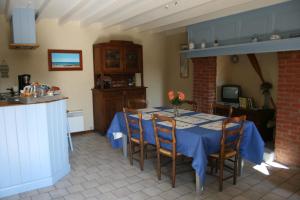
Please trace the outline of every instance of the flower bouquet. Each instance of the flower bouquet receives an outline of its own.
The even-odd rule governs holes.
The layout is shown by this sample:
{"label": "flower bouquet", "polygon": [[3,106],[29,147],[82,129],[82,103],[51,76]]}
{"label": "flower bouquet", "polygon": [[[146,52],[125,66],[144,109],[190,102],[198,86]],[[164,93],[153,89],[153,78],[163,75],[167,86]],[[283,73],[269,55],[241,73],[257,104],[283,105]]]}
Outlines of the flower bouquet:
{"label": "flower bouquet", "polygon": [[176,95],[175,95],[174,91],[170,91],[169,90],[168,95],[169,100],[173,107],[174,111],[174,113],[175,117],[179,116],[178,108],[183,102],[185,98],[185,94],[183,92],[179,91],[178,91]]}

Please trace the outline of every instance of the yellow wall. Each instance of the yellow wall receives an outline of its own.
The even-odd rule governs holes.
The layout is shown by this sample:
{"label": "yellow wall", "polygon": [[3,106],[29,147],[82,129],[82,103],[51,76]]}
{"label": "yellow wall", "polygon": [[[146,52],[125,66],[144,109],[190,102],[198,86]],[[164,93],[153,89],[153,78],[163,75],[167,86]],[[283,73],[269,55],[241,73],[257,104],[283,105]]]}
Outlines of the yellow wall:
{"label": "yellow wall", "polygon": [[186,95],[187,99],[192,99],[193,81],[193,66],[191,61],[190,60],[189,67],[189,78],[180,78],[180,45],[182,44],[186,44],[187,42],[187,38],[186,33],[181,33],[179,34],[171,35],[167,37],[166,42],[167,65],[166,81],[166,85],[165,98],[165,104],[168,104],[167,93],[167,91],[172,90],[177,91],[183,91]]}
{"label": "yellow wall", "polygon": [[[257,74],[253,68],[247,56],[245,55],[239,55],[239,63],[232,63],[229,56],[219,56],[217,60],[217,99],[220,100],[220,86],[223,84],[236,84],[241,86],[242,90],[242,96],[249,97],[253,97],[253,98],[257,105],[261,107],[263,104],[264,98],[260,90],[260,86],[261,82]],[[271,91],[272,96],[276,104],[277,90],[278,66],[277,53],[265,53],[263,54],[255,54],[261,67],[262,73],[266,81],[272,83],[273,87]]]}
{"label": "yellow wall", "polygon": [[[40,20],[37,26],[37,40],[40,46],[37,50],[14,50],[8,49],[8,45],[10,38],[10,27],[3,15],[0,15],[0,63],[4,58],[9,67],[9,71],[10,78],[0,78],[0,92],[5,92],[6,88],[17,84],[17,75],[27,73],[32,75],[31,81],[37,81],[61,87],[64,95],[69,97],[68,104],[68,110],[80,109],[84,110],[85,127],[86,130],[93,128],[92,101],[91,88],[93,88],[93,61],[92,44],[99,42],[106,42],[112,39],[123,40],[129,40],[143,45],[144,75],[144,85],[148,87],[147,92],[147,98],[150,105],[162,105],[165,92],[163,88],[164,84],[165,62],[165,37],[161,35],[153,35],[142,33],[124,33],[117,30],[104,31],[95,27],[85,28],[81,28],[78,23],[69,23],[62,26],[58,25],[57,20]],[[48,62],[47,49],[78,49],[82,50],[83,56],[83,71],[59,72],[48,72]]]}

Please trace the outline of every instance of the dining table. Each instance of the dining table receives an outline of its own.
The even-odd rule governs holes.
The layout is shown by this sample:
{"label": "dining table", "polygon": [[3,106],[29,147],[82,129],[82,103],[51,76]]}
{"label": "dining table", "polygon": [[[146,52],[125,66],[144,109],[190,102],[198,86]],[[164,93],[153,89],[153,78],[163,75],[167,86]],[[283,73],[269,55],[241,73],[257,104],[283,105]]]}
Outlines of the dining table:
{"label": "dining table", "polygon": [[[192,166],[195,171],[196,185],[196,192],[202,191],[205,183],[206,174],[206,170],[208,162],[208,157],[210,154],[218,152],[220,149],[220,141],[222,134],[222,122],[226,117],[182,109],[178,109],[179,116],[174,117],[174,111],[172,108],[162,107],[154,107],[152,108],[138,109],[142,114],[142,123],[144,134],[144,140],[150,144],[155,145],[155,136],[151,117],[153,113],[175,118],[176,122],[176,151],[188,157],[192,157]],[[244,124],[243,132],[240,145],[240,169],[242,169],[243,161],[246,160],[259,165],[263,161],[264,147],[264,143],[255,125],[252,121],[246,121]],[[126,124],[123,112],[117,112],[114,116],[107,132],[107,136],[113,148],[123,148],[123,152],[124,156],[127,156],[127,131]]]}

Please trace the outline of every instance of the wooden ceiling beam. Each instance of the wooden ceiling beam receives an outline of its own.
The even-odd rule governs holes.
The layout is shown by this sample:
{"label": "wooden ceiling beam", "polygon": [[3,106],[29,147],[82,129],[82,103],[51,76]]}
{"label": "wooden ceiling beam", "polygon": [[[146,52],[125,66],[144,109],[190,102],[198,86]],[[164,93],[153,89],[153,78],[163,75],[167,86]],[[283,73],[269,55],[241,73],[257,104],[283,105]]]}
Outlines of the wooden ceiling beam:
{"label": "wooden ceiling beam", "polygon": [[70,9],[59,19],[58,23],[61,25],[65,24],[65,23],[69,22],[69,21],[73,15],[81,9],[85,7],[90,1],[91,0],[80,0],[79,2]]}
{"label": "wooden ceiling beam", "polygon": [[263,77],[263,76],[260,66],[256,57],[255,54],[247,54],[249,60],[252,66],[258,75],[262,83],[266,82],[265,81]]}
{"label": "wooden ceiling beam", "polygon": [[35,17],[36,19],[36,23],[38,23],[41,17],[42,12],[44,11],[51,1],[52,0],[44,0],[40,7],[37,11],[36,13],[36,17]]}
{"label": "wooden ceiling beam", "polygon": [[124,9],[124,6],[127,6],[134,3],[139,0],[124,0],[120,1],[114,0],[109,1],[104,5],[101,6],[97,11],[81,21],[81,26],[88,26],[94,23],[100,22],[102,18],[110,14],[118,11]]}
{"label": "wooden ceiling beam", "polygon": [[158,8],[170,3],[174,1],[175,0],[163,0],[157,1],[149,0],[146,0],[138,2],[134,5],[133,5],[126,9],[124,9],[120,12],[113,14],[109,15],[101,22],[103,28],[107,28],[112,26],[117,25],[124,21],[128,20],[142,14],[151,10],[158,9]]}
{"label": "wooden ceiling beam", "polygon": [[192,0],[194,1],[186,0],[181,0],[176,3],[178,4],[174,3],[178,1],[174,1],[167,6],[169,7],[161,7],[157,9],[147,12],[135,17],[128,20],[123,23],[122,24],[122,28],[123,30],[127,30],[138,27],[142,25],[168,16],[173,15],[177,13],[186,11],[194,7],[202,5],[208,2],[216,1],[214,0]]}
{"label": "wooden ceiling beam", "polygon": [[[252,66],[258,75],[262,83],[265,83],[266,82],[264,78],[262,73],[261,68],[255,55],[256,54],[247,54],[247,56]],[[274,109],[276,109],[276,106],[273,98],[270,94],[270,97],[271,103]]]}

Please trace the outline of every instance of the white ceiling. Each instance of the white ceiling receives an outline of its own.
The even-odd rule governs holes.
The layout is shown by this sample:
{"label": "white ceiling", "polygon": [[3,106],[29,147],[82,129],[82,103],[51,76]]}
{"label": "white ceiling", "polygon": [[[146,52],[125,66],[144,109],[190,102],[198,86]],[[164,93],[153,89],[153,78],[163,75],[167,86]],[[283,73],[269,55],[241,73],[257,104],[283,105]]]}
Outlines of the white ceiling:
{"label": "white ceiling", "polygon": [[183,28],[188,25],[195,23],[242,12],[271,5],[287,1],[289,0],[0,0],[0,13],[9,16],[13,8],[20,7],[30,7],[35,9],[37,16],[37,20],[48,18],[57,19],[62,26],[71,21],[79,21],[81,26],[98,25],[103,29],[118,26],[122,30],[131,30],[157,32],[170,31]]}

